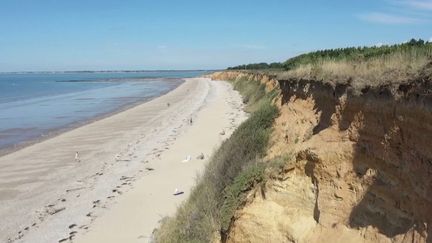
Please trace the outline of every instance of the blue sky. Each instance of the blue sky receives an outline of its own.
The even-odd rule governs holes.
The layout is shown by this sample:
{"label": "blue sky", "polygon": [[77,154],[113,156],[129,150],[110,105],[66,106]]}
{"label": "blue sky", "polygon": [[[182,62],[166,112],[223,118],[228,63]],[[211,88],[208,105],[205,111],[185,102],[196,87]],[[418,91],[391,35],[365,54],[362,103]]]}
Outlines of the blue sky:
{"label": "blue sky", "polygon": [[215,0],[211,1],[187,0],[158,1],[136,0],[0,0],[0,71],[84,70],[153,69],[206,69],[221,68],[242,63],[283,61],[292,56],[316,49],[363,45],[388,44],[402,42],[414,37],[428,40],[432,38],[432,0],[318,0],[314,1],[252,0]]}

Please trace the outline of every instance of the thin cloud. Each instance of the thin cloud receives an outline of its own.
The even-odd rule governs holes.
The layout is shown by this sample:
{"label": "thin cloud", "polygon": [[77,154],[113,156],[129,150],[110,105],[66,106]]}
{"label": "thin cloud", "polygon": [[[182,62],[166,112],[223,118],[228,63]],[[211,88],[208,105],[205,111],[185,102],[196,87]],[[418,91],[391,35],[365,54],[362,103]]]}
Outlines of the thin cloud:
{"label": "thin cloud", "polygon": [[419,23],[422,21],[420,19],[416,18],[403,16],[395,15],[385,13],[375,12],[371,12],[373,13],[369,13],[361,14],[357,15],[358,18],[364,21],[377,23],[384,24],[414,24]]}
{"label": "thin cloud", "polygon": [[432,42],[432,36],[430,39],[429,37],[429,42]]}
{"label": "thin cloud", "polygon": [[420,0],[404,0],[406,1],[402,1],[401,3],[415,9],[422,10],[432,10],[432,1],[428,0],[418,1]]}

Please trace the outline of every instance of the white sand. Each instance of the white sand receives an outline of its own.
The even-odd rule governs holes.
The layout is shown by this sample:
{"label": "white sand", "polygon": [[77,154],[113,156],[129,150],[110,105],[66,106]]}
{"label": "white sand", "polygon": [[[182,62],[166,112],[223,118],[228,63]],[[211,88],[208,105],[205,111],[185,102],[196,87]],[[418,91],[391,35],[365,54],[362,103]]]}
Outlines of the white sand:
{"label": "white sand", "polygon": [[[202,171],[210,155],[220,144],[245,118],[242,108],[240,96],[225,82],[198,78],[188,80],[178,88],[168,94],[115,115],[57,136],[0,158],[0,242],[10,239],[16,242],[58,242],[73,235],[73,242],[149,242],[149,237],[161,218],[174,213],[176,208],[188,195],[198,172]],[[75,151],[79,151],[81,163],[74,160]],[[173,195],[175,188],[185,193],[178,196]],[[205,156],[204,160],[195,159],[202,152]],[[181,163],[190,154],[191,160],[186,163]],[[191,126],[187,120],[192,117],[193,121]],[[224,135],[218,134],[223,130],[227,133]]]}

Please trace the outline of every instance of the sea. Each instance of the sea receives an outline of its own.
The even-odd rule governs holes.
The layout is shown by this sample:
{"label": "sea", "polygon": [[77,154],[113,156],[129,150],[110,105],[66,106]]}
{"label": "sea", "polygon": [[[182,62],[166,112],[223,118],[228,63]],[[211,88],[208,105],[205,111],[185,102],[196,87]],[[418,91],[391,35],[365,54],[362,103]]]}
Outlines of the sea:
{"label": "sea", "polygon": [[183,82],[183,78],[195,77],[208,73],[207,71],[125,71],[121,72],[49,72],[27,73],[0,73],[0,152],[10,151],[59,133],[66,130],[74,128],[94,120],[117,112],[162,95],[177,87]]}

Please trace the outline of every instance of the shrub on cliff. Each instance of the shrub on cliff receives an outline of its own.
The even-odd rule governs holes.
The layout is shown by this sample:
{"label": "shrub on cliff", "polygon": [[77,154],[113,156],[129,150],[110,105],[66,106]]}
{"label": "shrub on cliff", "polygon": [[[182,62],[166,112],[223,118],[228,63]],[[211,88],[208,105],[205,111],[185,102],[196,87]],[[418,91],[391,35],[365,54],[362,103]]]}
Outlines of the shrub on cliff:
{"label": "shrub on cliff", "polygon": [[231,224],[232,219],[236,210],[238,209],[245,199],[246,193],[258,183],[262,182],[264,179],[264,172],[265,168],[264,164],[257,163],[257,164],[250,167],[241,172],[234,180],[232,184],[226,187],[223,193],[224,199],[220,212],[221,210],[221,230],[223,233],[228,232]]}

